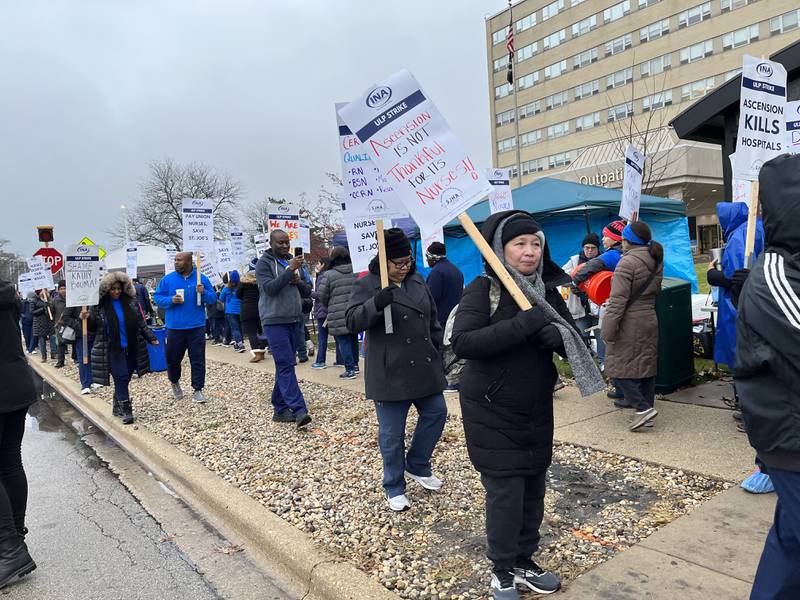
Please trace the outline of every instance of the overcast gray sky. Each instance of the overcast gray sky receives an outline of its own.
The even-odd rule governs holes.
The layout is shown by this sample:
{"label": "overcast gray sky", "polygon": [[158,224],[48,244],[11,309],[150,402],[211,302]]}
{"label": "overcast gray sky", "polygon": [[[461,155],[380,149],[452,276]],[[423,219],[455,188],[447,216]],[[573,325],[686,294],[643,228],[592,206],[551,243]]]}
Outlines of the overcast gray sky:
{"label": "overcast gray sky", "polygon": [[405,66],[412,71],[480,165],[491,166],[488,87],[486,71],[485,16],[504,8],[505,0],[338,0],[276,1],[79,0],[0,0],[0,184],[2,209],[0,238],[9,238],[15,251],[28,254],[37,247],[34,225],[54,224],[57,248],[76,242],[85,234],[102,243],[122,204],[136,197],[139,181],[146,175],[148,160],[170,157],[179,162],[199,161],[227,172],[242,182],[249,201],[271,195],[296,199],[301,191],[312,193],[324,182],[324,171],[340,172],[333,102],[350,100],[372,83]]}

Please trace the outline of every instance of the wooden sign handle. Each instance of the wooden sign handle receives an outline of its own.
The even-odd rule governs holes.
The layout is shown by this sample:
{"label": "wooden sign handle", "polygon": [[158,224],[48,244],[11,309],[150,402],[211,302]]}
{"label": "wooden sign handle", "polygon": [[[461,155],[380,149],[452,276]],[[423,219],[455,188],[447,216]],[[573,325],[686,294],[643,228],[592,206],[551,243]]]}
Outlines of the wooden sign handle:
{"label": "wooden sign handle", "polygon": [[[87,319],[83,317],[82,322],[82,363],[85,365],[89,363],[88,348],[88,328]],[[82,311],[87,311],[89,307],[84,305],[82,308]]]}
{"label": "wooden sign handle", "polygon": [[751,194],[748,205],[748,217],[746,233],[745,256],[745,268],[750,269],[752,267],[755,242],[758,207],[759,184],[758,181],[751,181]]}
{"label": "wooden sign handle", "polygon": [[[388,273],[388,269],[384,231],[384,226],[383,219],[376,219],[376,232],[378,244],[378,254],[380,274],[380,281],[382,289],[389,285]],[[384,308],[384,314],[385,334],[393,334],[393,325],[391,311],[391,306]]]}
{"label": "wooden sign handle", "polygon": [[[200,251],[197,251],[196,258],[196,270],[197,281],[196,283],[199,287],[201,283],[201,255]],[[197,306],[202,306],[202,295],[198,290],[197,295]]]}
{"label": "wooden sign handle", "polygon": [[460,223],[496,275],[518,305],[521,310],[528,310],[532,308],[532,304],[525,296],[519,287],[510,275],[480,232],[468,214],[466,212],[459,215],[458,219]]}

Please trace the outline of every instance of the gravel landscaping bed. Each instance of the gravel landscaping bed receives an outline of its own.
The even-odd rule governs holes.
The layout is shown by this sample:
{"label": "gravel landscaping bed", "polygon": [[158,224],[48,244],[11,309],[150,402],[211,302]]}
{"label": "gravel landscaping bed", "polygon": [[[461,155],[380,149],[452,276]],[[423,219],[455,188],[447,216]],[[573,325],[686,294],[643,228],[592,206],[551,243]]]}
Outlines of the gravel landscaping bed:
{"label": "gravel landscaping bed", "polygon": [[[411,481],[407,486],[412,509],[399,515],[388,510],[381,491],[382,464],[377,446],[377,422],[372,404],[360,394],[302,381],[301,385],[314,421],[307,432],[298,432],[292,424],[272,423],[269,396],[274,379],[269,373],[207,360],[206,405],[172,400],[165,372],[132,380],[131,391],[137,423],[155,432],[304,532],[328,552],[351,562],[402,597],[447,600],[484,598],[488,589],[489,563],[485,556],[483,488],[467,457],[460,417],[449,415],[444,435],[434,455],[434,470],[446,483],[441,493],[429,493]],[[548,485],[542,544],[536,561],[557,573],[567,583],[732,485],[718,480],[572,444],[556,444]],[[188,362],[181,382],[185,391],[190,390]],[[104,388],[94,393],[110,402],[112,389]],[[77,379],[77,369],[69,363],[63,373]],[[416,421],[409,417],[409,432]]]}

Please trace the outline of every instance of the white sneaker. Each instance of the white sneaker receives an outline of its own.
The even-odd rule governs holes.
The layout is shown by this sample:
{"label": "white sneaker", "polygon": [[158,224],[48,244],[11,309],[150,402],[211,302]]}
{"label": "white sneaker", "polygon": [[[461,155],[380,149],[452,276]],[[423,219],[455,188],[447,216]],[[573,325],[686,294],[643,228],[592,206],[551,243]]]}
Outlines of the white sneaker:
{"label": "white sneaker", "polygon": [[427,477],[418,476],[406,471],[405,474],[413,480],[420,484],[424,488],[428,490],[435,491],[440,490],[444,483],[437,477],[433,474]]}
{"label": "white sneaker", "polygon": [[91,392],[90,388],[86,387],[88,388],[83,388],[80,393],[82,394],[80,395],[89,395]]}
{"label": "white sneaker", "polygon": [[90,387],[92,388],[90,389],[98,389],[104,387],[100,384],[96,383],[92,383]]}
{"label": "white sneaker", "polygon": [[392,511],[401,512],[406,510],[410,508],[410,503],[406,496],[404,494],[396,496],[389,498],[387,495],[387,501],[389,506]]}

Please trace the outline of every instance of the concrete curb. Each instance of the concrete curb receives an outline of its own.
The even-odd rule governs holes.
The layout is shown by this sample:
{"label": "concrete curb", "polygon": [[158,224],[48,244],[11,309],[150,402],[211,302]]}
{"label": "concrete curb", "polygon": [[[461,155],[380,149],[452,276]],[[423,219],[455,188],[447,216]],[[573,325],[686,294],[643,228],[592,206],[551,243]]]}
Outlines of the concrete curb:
{"label": "concrete curb", "polygon": [[31,367],[72,405],[101,431],[111,438],[128,454],[173,490],[192,508],[209,519],[222,533],[231,532],[259,562],[269,566],[272,575],[292,592],[306,600],[398,600],[399,596],[391,592],[349,563],[321,552],[306,535],[265,508],[258,502],[213,473],[197,460],[187,455],[140,425],[135,430],[112,416],[110,404],[95,396],[81,396],[78,382],[63,377],[50,365],[30,361]]}

